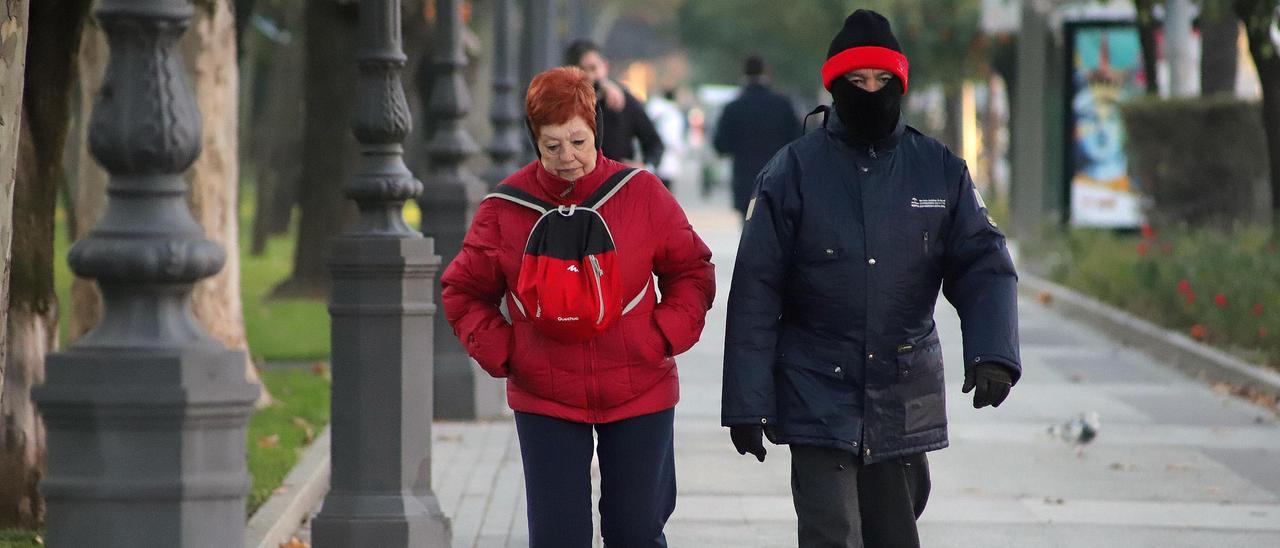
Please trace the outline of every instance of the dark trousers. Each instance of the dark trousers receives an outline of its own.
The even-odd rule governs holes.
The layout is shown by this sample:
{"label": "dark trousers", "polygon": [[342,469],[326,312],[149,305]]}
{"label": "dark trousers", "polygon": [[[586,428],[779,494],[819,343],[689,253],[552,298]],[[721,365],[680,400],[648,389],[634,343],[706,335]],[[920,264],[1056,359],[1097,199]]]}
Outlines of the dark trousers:
{"label": "dark trousers", "polygon": [[861,458],[851,452],[812,446],[792,445],[792,493],[798,520],[799,548],[914,548],[920,546],[915,520],[923,513],[930,489],[930,483],[927,459],[923,453],[893,459],[868,465],[861,464]]}
{"label": "dark trousers", "polygon": [[524,467],[529,526],[530,548],[589,548],[592,543],[591,479],[590,468],[593,451],[593,432],[599,436],[597,449],[601,478],[601,532],[606,548],[663,548],[667,546],[663,529],[675,506],[676,489],[673,442],[674,409],[611,423],[594,425],[568,421],[540,415],[517,412],[515,418]]}

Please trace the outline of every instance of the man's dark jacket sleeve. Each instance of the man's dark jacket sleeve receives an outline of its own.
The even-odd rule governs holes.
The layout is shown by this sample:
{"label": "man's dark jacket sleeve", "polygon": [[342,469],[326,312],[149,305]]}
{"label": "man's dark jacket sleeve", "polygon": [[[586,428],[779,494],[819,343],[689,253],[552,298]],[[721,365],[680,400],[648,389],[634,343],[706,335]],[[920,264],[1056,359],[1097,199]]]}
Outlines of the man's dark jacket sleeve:
{"label": "man's dark jacket sleeve", "polygon": [[779,318],[783,309],[783,297],[794,237],[794,218],[799,206],[799,197],[794,183],[789,151],[784,147],[757,177],[757,192],[747,211],[745,225],[737,255],[728,303],[722,405],[722,425],[727,426],[746,424],[774,424],[777,418],[774,379],[774,366]]}
{"label": "man's dark jacket sleeve", "polygon": [[959,179],[959,189],[950,236],[947,240],[943,293],[958,312],[961,320],[966,371],[978,364],[992,362],[1007,367],[1016,383],[1021,373],[1018,340],[1016,289],[1017,277],[1011,258],[1005,245],[1005,238],[990,218],[963,162],[955,162],[948,166],[948,176]]}

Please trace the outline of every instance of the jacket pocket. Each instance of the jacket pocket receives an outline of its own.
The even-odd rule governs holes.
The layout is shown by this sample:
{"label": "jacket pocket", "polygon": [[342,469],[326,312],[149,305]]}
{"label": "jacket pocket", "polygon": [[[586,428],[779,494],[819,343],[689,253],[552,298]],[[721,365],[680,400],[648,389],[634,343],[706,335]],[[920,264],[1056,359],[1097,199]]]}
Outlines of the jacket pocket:
{"label": "jacket pocket", "polygon": [[553,391],[554,383],[548,355],[548,350],[542,343],[542,338],[528,321],[516,321],[512,324],[514,345],[509,362],[508,374],[512,382],[525,391],[543,398],[553,399]]}
{"label": "jacket pocket", "polygon": [[672,374],[674,361],[667,356],[665,339],[659,330],[651,313],[634,313],[623,316],[621,321],[622,329],[622,346],[624,350],[624,365],[632,396],[641,394]]}
{"label": "jacket pocket", "polygon": [[847,425],[857,413],[858,397],[855,386],[846,380],[845,365],[837,362],[808,360],[800,357],[790,358],[783,356],[779,361],[777,373],[779,381],[776,389],[780,419],[789,426],[821,427],[831,432]]}
{"label": "jacket pocket", "polygon": [[904,434],[911,434],[946,426],[945,388],[941,347],[936,342],[898,354],[899,378],[895,387],[902,413]]}
{"label": "jacket pocket", "polygon": [[[788,284],[793,294],[821,304],[832,304],[832,288],[847,288],[853,282],[856,265],[849,253],[839,245],[813,243],[795,251],[795,260],[789,272]],[[835,301],[842,301],[836,297]]]}
{"label": "jacket pocket", "polygon": [[648,313],[634,313],[622,317],[621,321],[623,338],[623,344],[626,349],[626,361],[632,363],[652,363],[662,360],[666,355],[666,342],[652,315]]}

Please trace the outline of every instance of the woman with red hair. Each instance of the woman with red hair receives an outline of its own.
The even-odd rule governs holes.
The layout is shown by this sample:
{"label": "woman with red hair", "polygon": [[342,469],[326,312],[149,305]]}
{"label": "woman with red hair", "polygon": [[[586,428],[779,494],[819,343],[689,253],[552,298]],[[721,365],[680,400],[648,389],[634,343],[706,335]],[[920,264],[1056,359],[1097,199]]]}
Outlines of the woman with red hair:
{"label": "woman with red hair", "polygon": [[[693,230],[680,206],[654,175],[639,170],[596,210],[606,223],[616,251],[617,289],[631,305],[616,321],[584,342],[568,342],[547,335],[530,320],[515,293],[528,240],[540,214],[509,199],[489,199],[480,203],[459,254],[442,275],[443,305],[447,319],[471,356],[493,377],[506,378],[508,403],[514,411],[525,475],[531,548],[585,548],[592,545],[591,468],[593,453],[598,456],[601,479],[601,530],[605,546],[630,548],[667,546],[663,529],[675,505],[673,421],[679,390],[674,358],[697,342],[714,295],[714,271],[709,250]],[[548,70],[531,80],[526,101],[527,123],[539,158],[504,180],[505,186],[550,206],[579,206],[627,165],[605,158],[599,151],[595,93],[581,69],[565,67]],[[498,308],[505,298],[511,316],[509,321]]]}

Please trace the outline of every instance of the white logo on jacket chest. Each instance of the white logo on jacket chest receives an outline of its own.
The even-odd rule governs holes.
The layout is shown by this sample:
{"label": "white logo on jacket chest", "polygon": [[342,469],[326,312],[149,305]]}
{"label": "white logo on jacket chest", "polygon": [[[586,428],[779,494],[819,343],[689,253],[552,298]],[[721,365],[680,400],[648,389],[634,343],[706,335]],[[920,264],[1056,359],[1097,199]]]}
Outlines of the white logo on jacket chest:
{"label": "white logo on jacket chest", "polygon": [[910,206],[914,208],[946,208],[946,199],[922,199],[913,197],[910,201]]}

